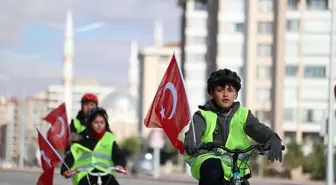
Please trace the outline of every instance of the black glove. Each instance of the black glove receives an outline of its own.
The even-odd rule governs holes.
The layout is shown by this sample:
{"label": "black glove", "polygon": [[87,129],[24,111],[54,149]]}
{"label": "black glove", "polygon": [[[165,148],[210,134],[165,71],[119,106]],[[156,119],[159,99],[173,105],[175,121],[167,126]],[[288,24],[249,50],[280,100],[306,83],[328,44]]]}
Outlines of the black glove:
{"label": "black glove", "polygon": [[188,155],[192,155],[198,152],[199,144],[196,144],[196,146],[193,140],[187,140],[186,142],[185,140],[184,147],[185,151]]}
{"label": "black glove", "polygon": [[280,163],[282,160],[282,148],[281,141],[280,137],[276,134],[273,134],[266,143],[264,148],[265,150],[269,150],[268,155],[268,160],[274,162],[274,160],[278,160]]}

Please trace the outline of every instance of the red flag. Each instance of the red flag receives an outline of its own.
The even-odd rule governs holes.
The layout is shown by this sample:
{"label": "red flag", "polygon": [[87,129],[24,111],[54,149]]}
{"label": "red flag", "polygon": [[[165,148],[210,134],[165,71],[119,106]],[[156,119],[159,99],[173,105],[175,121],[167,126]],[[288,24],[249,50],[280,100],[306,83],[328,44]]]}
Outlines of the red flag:
{"label": "red flag", "polygon": [[68,125],[68,121],[66,111],[66,109],[65,102],[58,107],[52,111],[44,118],[43,119],[50,123],[52,125],[48,131],[47,136],[48,139],[55,149],[62,149],[66,148],[70,146],[70,141],[69,136],[70,138],[70,133]]}
{"label": "red flag", "polygon": [[47,170],[42,173],[38,180],[36,185],[53,185],[54,172],[54,168],[51,168]]}
{"label": "red flag", "polygon": [[58,154],[56,152],[48,142],[42,135],[38,129],[38,141],[40,150],[41,162],[43,171],[46,171],[50,169],[55,167],[60,161]]}
{"label": "red flag", "polygon": [[184,85],[183,78],[180,71],[174,55],[173,55],[169,65],[162,79],[150,108],[144,121],[146,127],[155,128],[159,127],[163,129],[166,134],[175,148],[179,150],[182,155],[184,152],[183,141],[184,143],[184,134],[188,127],[191,118],[188,101],[185,90]]}

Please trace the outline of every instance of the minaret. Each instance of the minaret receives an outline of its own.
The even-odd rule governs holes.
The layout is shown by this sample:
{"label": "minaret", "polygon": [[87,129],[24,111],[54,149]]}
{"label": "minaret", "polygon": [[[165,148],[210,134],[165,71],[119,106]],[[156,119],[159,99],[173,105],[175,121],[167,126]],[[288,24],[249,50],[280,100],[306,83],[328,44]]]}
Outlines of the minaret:
{"label": "minaret", "polygon": [[138,53],[138,45],[137,41],[133,40],[131,41],[130,52],[130,57],[129,76],[129,92],[134,98],[138,99],[138,95],[139,77],[139,72]]}
{"label": "minaret", "polygon": [[163,46],[164,39],[163,36],[163,28],[162,23],[157,21],[155,24],[154,33],[154,41],[155,47],[159,48]]}
{"label": "minaret", "polygon": [[71,10],[68,10],[67,13],[65,29],[64,56],[64,74],[63,78],[64,94],[64,99],[66,104],[67,114],[68,120],[70,121],[72,117],[72,91],[73,71],[72,67],[73,63],[74,50],[74,46],[73,35],[74,37],[73,29],[72,14]]}

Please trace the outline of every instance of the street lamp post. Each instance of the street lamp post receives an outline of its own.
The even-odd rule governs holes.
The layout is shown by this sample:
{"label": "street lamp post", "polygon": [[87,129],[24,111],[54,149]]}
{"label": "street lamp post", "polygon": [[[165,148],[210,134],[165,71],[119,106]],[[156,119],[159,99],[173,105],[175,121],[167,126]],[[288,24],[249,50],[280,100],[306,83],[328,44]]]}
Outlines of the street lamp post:
{"label": "street lamp post", "polygon": [[333,147],[333,138],[334,140],[333,131],[333,123],[334,113],[333,108],[334,110],[334,104],[333,99],[334,101],[333,95],[335,98],[333,83],[333,78],[334,70],[333,72],[334,64],[333,66],[334,60],[334,51],[335,53],[334,42],[335,22],[334,18],[335,16],[335,10],[334,12],[335,6],[335,1],[333,0],[329,2],[331,2],[331,31],[330,48],[330,52],[329,73],[329,102],[328,129],[328,140],[327,161],[327,185],[333,185],[334,183],[334,174]]}

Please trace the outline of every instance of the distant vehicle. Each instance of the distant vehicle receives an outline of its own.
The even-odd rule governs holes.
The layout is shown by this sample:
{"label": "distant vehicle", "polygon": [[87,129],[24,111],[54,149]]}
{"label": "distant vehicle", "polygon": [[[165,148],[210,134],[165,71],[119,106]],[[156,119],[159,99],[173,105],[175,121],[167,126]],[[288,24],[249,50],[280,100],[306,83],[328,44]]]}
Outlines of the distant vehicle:
{"label": "distant vehicle", "polygon": [[137,174],[153,175],[153,157],[151,153],[145,153],[147,154],[141,153],[137,155],[134,160],[134,164],[131,170],[131,174],[135,176],[139,175]]}

